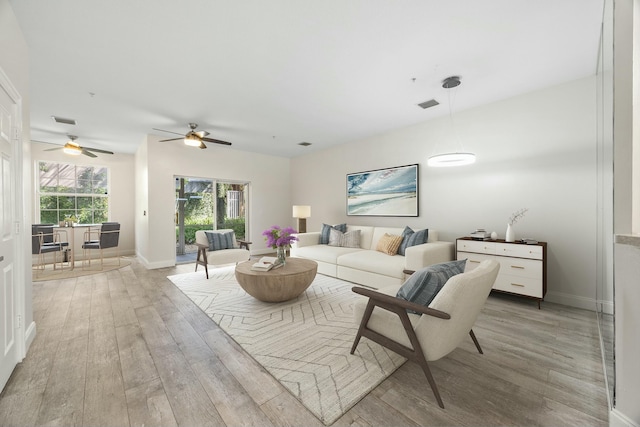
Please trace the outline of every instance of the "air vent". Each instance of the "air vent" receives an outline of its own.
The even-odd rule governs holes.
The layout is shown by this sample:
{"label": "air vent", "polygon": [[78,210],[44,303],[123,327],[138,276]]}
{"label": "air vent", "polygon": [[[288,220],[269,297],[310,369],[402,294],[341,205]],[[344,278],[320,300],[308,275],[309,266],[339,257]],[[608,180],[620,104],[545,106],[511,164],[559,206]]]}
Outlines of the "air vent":
{"label": "air vent", "polygon": [[71,119],[54,116],[51,116],[53,120],[57,123],[59,123],[71,125],[75,125],[77,124],[75,119]]}
{"label": "air vent", "polygon": [[425,109],[439,105],[439,101],[438,103],[435,99],[431,99],[431,100],[426,101],[419,104],[417,105],[419,106],[424,109]]}
{"label": "air vent", "polygon": [[301,142],[299,143],[298,144],[298,145],[306,147],[312,145],[311,143],[307,142]]}

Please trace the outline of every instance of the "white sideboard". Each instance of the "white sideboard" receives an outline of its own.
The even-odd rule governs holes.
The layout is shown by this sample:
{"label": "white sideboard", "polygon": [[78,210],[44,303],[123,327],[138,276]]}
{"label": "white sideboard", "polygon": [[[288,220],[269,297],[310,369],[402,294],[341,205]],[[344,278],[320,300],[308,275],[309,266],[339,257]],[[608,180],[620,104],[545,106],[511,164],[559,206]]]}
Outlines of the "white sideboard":
{"label": "white sideboard", "polygon": [[535,244],[527,244],[518,242],[508,243],[503,240],[480,241],[465,237],[456,239],[456,259],[467,259],[465,271],[473,270],[484,259],[494,259],[500,263],[500,270],[492,290],[533,298],[538,301],[538,309],[546,293],[547,287],[546,254],[547,246],[546,242],[539,242]]}

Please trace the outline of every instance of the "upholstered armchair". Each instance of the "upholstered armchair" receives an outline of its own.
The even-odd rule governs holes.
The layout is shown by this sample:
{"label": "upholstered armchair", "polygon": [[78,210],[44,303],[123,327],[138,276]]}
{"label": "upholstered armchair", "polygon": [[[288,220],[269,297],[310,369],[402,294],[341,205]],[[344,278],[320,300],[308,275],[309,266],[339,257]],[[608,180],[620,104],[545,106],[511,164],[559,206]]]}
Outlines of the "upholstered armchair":
{"label": "upholstered armchair", "polygon": [[243,262],[249,260],[250,256],[249,248],[250,242],[242,240],[237,240],[233,229],[220,229],[218,230],[197,230],[195,236],[198,249],[195,270],[196,272],[199,265],[203,265],[205,269],[207,279],[209,278],[208,273],[208,265],[220,265]]}
{"label": "upholstered armchair", "polygon": [[454,350],[469,334],[480,354],[482,350],[472,328],[492,288],[499,270],[499,263],[494,260],[486,260],[473,270],[450,277],[428,306],[418,304],[396,297],[399,286],[384,287],[378,291],[354,286],[353,291],[368,298],[359,298],[354,307],[354,319],[360,325],[351,350],[352,355],[355,351],[362,336],[366,337],[420,365],[430,385],[440,407],[444,407],[439,391],[429,368],[428,361],[435,361],[445,356]]}

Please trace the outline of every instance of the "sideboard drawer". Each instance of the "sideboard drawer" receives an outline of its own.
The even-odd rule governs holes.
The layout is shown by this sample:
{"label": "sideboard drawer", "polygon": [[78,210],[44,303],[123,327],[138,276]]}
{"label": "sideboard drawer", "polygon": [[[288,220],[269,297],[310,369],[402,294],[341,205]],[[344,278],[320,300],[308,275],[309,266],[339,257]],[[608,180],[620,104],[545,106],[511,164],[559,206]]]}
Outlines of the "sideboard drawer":
{"label": "sideboard drawer", "polygon": [[542,261],[528,259],[495,257],[500,263],[500,273],[520,277],[526,277],[538,280],[539,282],[543,277],[543,270]]}
{"label": "sideboard drawer", "polygon": [[542,292],[543,290],[540,284],[540,279],[521,277],[501,273],[497,278],[492,289],[497,290],[504,291],[516,294],[530,296],[536,298],[543,298]]}
{"label": "sideboard drawer", "polygon": [[542,260],[543,256],[543,250],[542,246],[534,245],[513,244],[495,243],[495,254],[501,256],[515,257],[524,258],[537,259]]}
{"label": "sideboard drawer", "polygon": [[457,254],[457,260],[467,259],[465,266],[465,272],[469,272],[475,268],[483,261],[487,259],[495,259],[495,256],[491,255],[475,253],[463,252],[458,251]]}
{"label": "sideboard drawer", "polygon": [[462,240],[457,240],[457,250],[464,252],[470,252],[490,254],[495,254],[495,243],[491,242],[482,241]]}

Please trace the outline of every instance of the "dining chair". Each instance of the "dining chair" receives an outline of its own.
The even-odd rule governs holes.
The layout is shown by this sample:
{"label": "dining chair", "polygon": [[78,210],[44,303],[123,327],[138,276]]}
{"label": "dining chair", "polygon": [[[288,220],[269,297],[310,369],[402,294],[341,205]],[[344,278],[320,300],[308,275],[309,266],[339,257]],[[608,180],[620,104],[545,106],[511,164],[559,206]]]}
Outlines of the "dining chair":
{"label": "dining chair", "polygon": [[69,241],[62,241],[60,237],[61,233],[57,231],[54,231],[54,224],[32,224],[32,255],[37,255],[36,270],[44,270],[46,265],[45,260],[45,253],[54,253],[53,262],[53,267],[54,271],[58,262],[58,255],[60,255],[60,266],[61,270],[64,269],[63,258],[64,251],[69,244]]}
{"label": "dining chair", "polygon": [[103,222],[99,229],[88,229],[84,234],[84,242],[82,246],[83,254],[82,268],[85,269],[85,262],[87,262],[89,267],[91,266],[91,261],[90,250],[99,250],[100,254],[100,269],[104,269],[104,250],[109,249],[115,249],[115,256],[118,261],[118,265],[120,265],[120,259],[118,256],[118,251],[120,228],[120,223],[116,222]]}

